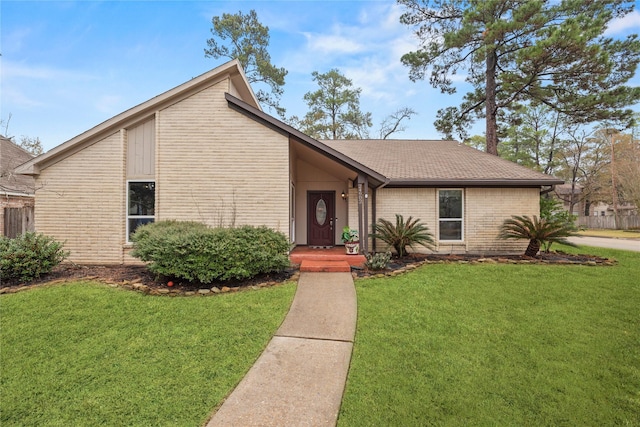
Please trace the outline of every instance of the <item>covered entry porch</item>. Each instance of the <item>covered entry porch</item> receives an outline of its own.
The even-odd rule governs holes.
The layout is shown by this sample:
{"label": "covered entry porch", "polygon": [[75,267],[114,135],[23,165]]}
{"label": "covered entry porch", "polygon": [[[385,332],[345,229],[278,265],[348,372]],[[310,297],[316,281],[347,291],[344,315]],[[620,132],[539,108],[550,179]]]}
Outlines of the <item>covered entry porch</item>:
{"label": "covered entry porch", "polygon": [[304,140],[291,135],[290,140],[290,200],[291,206],[290,231],[291,241],[297,249],[306,247],[308,252],[315,248],[331,248],[339,246],[339,250],[329,252],[333,256],[344,252],[341,236],[345,226],[358,231],[361,253],[365,254],[369,252],[368,236],[374,212],[372,195],[377,187],[384,183],[384,178],[324,144],[308,137]]}

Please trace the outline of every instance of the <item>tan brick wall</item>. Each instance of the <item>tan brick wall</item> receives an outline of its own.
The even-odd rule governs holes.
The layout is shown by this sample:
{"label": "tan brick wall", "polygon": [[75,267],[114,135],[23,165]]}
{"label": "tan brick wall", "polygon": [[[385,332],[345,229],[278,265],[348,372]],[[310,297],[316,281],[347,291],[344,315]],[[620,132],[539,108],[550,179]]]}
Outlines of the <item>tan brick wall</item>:
{"label": "tan brick wall", "polygon": [[[524,252],[527,242],[501,240],[497,238],[502,221],[512,215],[539,215],[539,188],[466,188],[464,192],[464,242],[438,242],[436,253],[488,253],[492,252],[515,253]],[[437,239],[438,234],[437,189],[433,188],[382,188],[377,193],[377,218],[385,218],[395,223],[395,213],[403,214],[405,220],[410,216],[421,219]],[[431,252],[422,246],[416,246],[418,252]],[[385,246],[382,242],[378,242],[378,251],[384,250]]]}
{"label": "tan brick wall", "polygon": [[223,93],[229,90],[228,81],[224,81],[159,112],[157,119],[156,213],[158,219],[173,219],[203,221],[213,226],[233,224],[235,215],[235,225],[265,225],[289,235],[289,145],[288,138],[229,108]]}
{"label": "tan brick wall", "polygon": [[124,206],[124,150],[120,131],[43,170],[37,180],[35,218],[36,230],[65,242],[65,249],[70,251],[70,260],[80,263],[102,263],[106,264],[121,263],[125,231]]}
{"label": "tan brick wall", "polygon": [[499,234],[501,223],[512,215],[539,215],[539,188],[471,188],[465,190],[465,209],[466,239],[470,251],[479,252],[523,252],[529,242],[511,240],[502,240],[495,238]]}

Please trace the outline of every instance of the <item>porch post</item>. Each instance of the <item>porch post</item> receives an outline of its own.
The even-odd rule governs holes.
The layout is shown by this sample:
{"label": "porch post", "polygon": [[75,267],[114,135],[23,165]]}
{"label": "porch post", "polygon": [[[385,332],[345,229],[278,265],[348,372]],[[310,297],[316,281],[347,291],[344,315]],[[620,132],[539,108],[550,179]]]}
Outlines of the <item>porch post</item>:
{"label": "porch post", "polygon": [[360,240],[360,245],[363,253],[368,253],[368,177],[363,174],[358,174],[357,186],[358,190],[358,224]]}

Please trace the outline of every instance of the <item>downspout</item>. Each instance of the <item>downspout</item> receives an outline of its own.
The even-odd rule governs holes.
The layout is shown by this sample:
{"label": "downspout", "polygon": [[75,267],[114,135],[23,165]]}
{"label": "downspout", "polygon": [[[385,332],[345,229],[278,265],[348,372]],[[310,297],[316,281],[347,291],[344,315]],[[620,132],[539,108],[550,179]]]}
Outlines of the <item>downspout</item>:
{"label": "downspout", "polygon": [[[376,200],[377,190],[376,188],[372,188],[372,198],[371,196],[372,204],[372,223],[375,224],[377,220],[376,215],[376,206],[377,202]],[[374,237],[372,240],[372,248],[374,254],[376,251],[376,240]]]}
{"label": "downspout", "polygon": [[550,185],[548,189],[544,189],[544,191],[541,186],[540,196],[541,194],[541,196],[549,193],[555,190],[556,185]]}

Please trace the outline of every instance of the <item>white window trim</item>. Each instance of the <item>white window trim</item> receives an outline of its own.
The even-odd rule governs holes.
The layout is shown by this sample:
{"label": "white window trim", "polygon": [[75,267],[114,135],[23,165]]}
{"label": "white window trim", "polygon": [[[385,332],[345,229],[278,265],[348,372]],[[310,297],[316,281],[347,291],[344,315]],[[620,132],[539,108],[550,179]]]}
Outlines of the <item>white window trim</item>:
{"label": "white window trim", "polygon": [[[437,225],[438,242],[449,243],[463,243],[465,240],[465,207],[466,201],[464,188],[438,188],[436,193],[436,197],[437,215],[438,216]],[[439,214],[440,210],[439,203],[440,205],[440,196],[439,198],[440,191],[450,191],[452,190],[461,191],[461,198],[462,204],[461,217],[460,219],[454,218],[443,218],[441,219]],[[447,222],[461,222],[461,240],[444,240],[440,239],[440,221]]]}
{"label": "white window trim", "polygon": [[[129,239],[130,234],[129,231],[129,220],[134,218],[137,219],[153,219],[155,223],[156,215],[130,215],[129,212],[129,193],[130,195],[129,186],[130,183],[153,182],[154,184],[154,189],[156,183],[155,179],[135,179],[133,180],[126,180],[126,194],[125,217],[125,240],[127,245],[132,243]],[[155,192],[154,193],[154,205],[157,198]],[[155,211],[155,205],[154,207],[154,213]]]}

